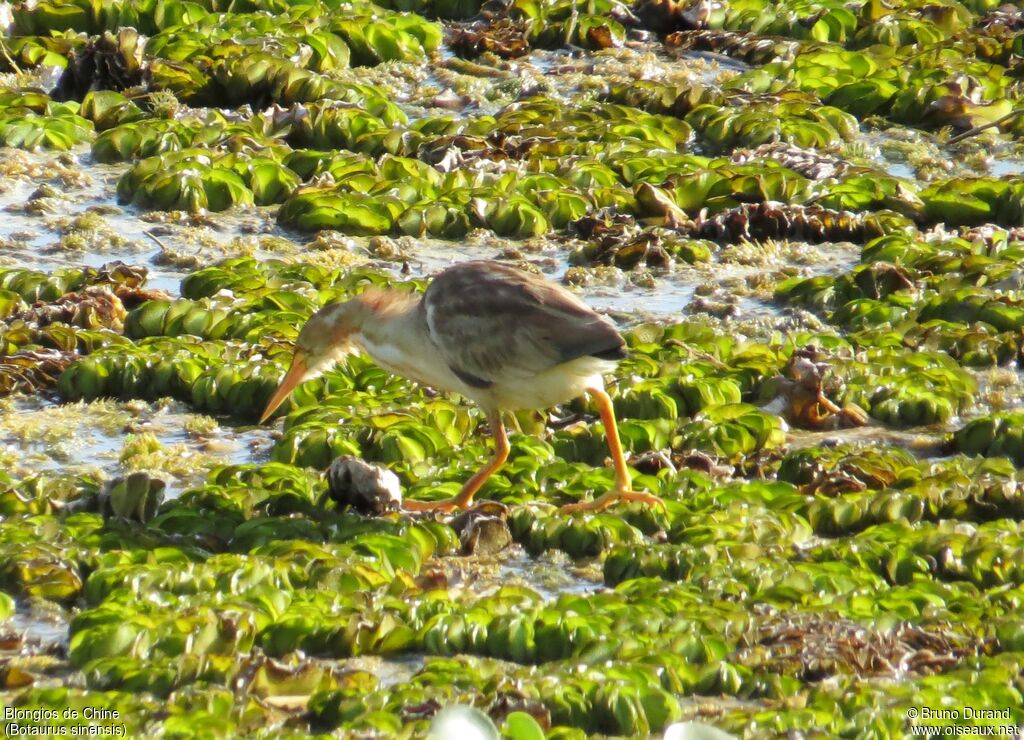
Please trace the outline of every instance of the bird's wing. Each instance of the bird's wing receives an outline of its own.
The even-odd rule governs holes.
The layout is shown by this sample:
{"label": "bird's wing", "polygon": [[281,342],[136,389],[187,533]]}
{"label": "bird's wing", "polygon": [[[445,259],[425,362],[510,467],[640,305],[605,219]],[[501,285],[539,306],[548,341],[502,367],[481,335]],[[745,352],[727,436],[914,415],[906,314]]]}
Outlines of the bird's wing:
{"label": "bird's wing", "polygon": [[541,277],[495,262],[475,261],[460,264],[444,271],[429,286],[421,304],[430,337],[450,367],[464,382],[477,387],[488,387],[504,377],[529,377],[580,357],[591,356],[612,360],[625,357],[623,339],[611,323],[563,288]]}

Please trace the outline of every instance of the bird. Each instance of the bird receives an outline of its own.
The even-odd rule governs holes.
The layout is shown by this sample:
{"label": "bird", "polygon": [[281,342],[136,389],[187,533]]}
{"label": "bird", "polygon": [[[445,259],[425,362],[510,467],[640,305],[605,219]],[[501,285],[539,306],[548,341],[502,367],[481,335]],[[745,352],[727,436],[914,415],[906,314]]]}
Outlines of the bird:
{"label": "bird", "polygon": [[470,509],[480,488],[507,460],[510,450],[502,412],[545,409],[587,394],[595,402],[605,431],[615,477],[614,487],[597,498],[562,506],[562,512],[599,511],[622,501],[665,506],[657,495],[631,489],[631,478],[619,437],[612,400],[606,391],[603,377],[627,356],[625,341],[612,323],[563,287],[543,277],[500,262],[475,259],[450,266],[436,275],[421,296],[409,291],[371,288],[349,299],[324,305],[307,320],[297,338],[291,365],[264,410],[259,423],[264,423],[300,383],[317,377],[350,354],[362,350],[383,369],[434,389],[456,393],[482,407],[494,440],[494,456],[463,485],[457,496],[437,501],[404,500],[405,511],[450,511]]}

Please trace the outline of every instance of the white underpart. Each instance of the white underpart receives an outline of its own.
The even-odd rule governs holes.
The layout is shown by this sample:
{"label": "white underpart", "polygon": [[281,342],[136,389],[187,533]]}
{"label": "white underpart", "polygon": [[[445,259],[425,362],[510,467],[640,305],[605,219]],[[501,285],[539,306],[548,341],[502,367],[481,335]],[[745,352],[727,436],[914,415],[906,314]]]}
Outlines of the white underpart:
{"label": "white underpart", "polygon": [[591,388],[604,389],[603,375],[615,368],[615,363],[588,356],[576,359],[535,375],[523,376],[505,375],[492,388],[484,390],[472,389],[477,394],[486,394],[487,400],[478,396],[469,396],[483,405],[509,410],[528,409],[545,409],[580,396]]}
{"label": "white underpart", "polygon": [[359,346],[381,367],[395,374],[435,388],[467,395],[471,389],[456,376],[432,347],[429,351],[417,352],[416,348],[404,348],[391,343],[375,343],[363,334],[353,334],[352,341]]}
{"label": "white underpart", "polygon": [[614,369],[616,363],[593,357],[582,357],[560,365],[538,374],[518,375],[511,372],[500,373],[490,388],[478,388],[470,386],[458,378],[433,347],[417,348],[398,347],[390,343],[376,344],[364,335],[356,334],[351,337],[379,366],[396,374],[437,389],[457,393],[474,401],[486,409],[516,410],[523,409],[543,409],[578,398],[590,388],[604,388],[603,375]]}

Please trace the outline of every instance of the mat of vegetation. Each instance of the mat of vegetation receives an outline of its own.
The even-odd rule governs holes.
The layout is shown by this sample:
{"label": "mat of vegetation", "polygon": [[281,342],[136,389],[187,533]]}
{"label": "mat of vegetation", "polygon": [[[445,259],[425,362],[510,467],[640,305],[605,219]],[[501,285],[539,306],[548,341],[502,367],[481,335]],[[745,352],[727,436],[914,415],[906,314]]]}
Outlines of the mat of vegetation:
{"label": "mat of vegetation", "polygon": [[[26,727],[138,737],[420,737],[444,706],[474,705],[510,738],[658,737],[675,722],[698,721],[742,737],[900,737],[922,724],[965,735],[1024,725],[1024,158],[1024,10],[990,0],[723,0],[518,0],[487,4],[474,0],[44,0],[0,5],[0,200],[14,227],[0,227],[0,702]],[[481,254],[556,276],[615,307],[631,352],[609,383],[637,487],[663,497],[665,510],[626,505],[598,514],[561,514],[558,508],[610,488],[604,430],[587,400],[516,418],[509,463],[480,492],[490,503],[466,515],[364,515],[347,508],[340,455],[392,470],[408,498],[448,498],[488,455],[482,412],[354,357],[293,393],[264,447],[253,425],[285,372],[299,327],[316,308],[378,285],[422,292],[432,265]],[[104,429],[117,449],[111,465],[88,468],[96,449],[71,444],[81,428]],[[148,259],[132,236],[147,230],[162,248]],[[639,310],[669,296],[675,309]]]}

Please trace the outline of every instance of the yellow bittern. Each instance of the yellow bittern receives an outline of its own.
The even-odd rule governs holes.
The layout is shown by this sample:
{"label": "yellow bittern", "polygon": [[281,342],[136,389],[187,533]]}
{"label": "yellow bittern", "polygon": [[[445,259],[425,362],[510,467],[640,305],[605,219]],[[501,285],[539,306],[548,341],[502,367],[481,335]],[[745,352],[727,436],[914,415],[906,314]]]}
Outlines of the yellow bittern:
{"label": "yellow bittern", "polygon": [[462,395],[484,408],[495,442],[494,458],[466,482],[457,496],[437,502],[404,501],[404,509],[415,511],[466,509],[487,479],[505,463],[510,450],[501,411],[547,408],[587,393],[595,400],[604,426],[615,471],[615,488],[594,500],[565,506],[563,510],[599,511],[620,500],[661,504],[661,499],[647,492],[634,492],[617,430],[612,402],[604,388],[603,375],[626,355],[624,340],[611,323],[565,289],[541,277],[504,264],[487,261],[470,261],[448,268],[435,277],[422,297],[404,291],[371,289],[347,301],[327,305],[311,316],[300,332],[291,366],[260,419],[263,423],[301,382],[317,377],[349,353],[362,348],[381,367],[422,384]]}

